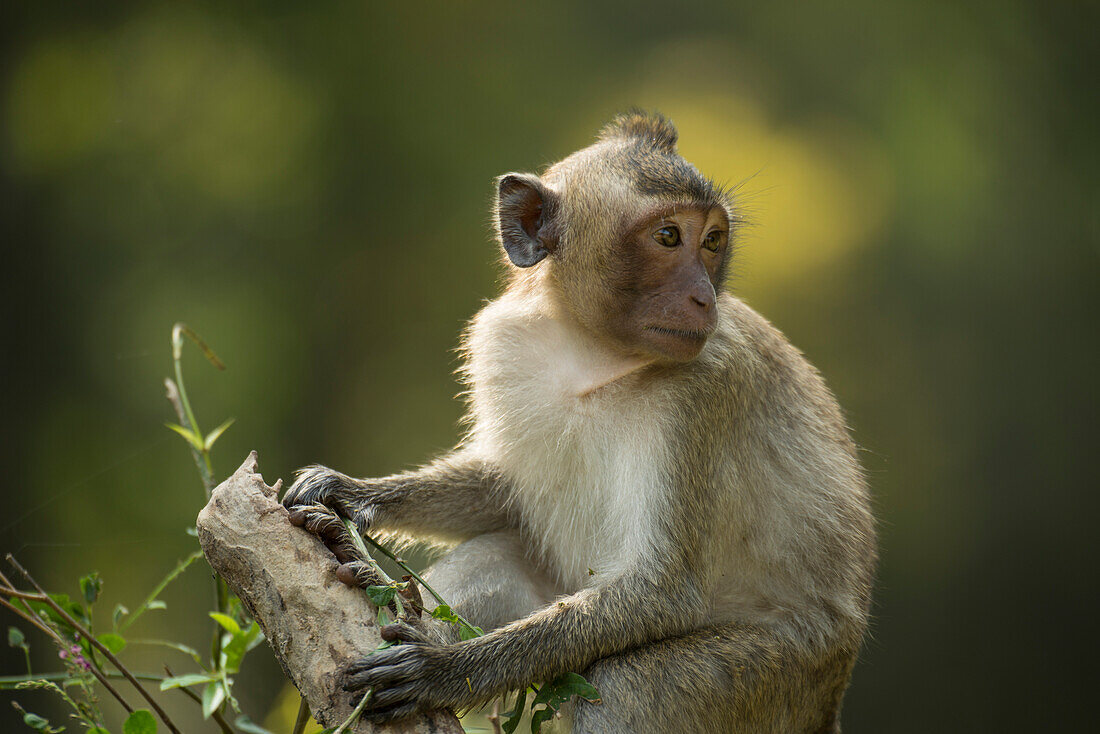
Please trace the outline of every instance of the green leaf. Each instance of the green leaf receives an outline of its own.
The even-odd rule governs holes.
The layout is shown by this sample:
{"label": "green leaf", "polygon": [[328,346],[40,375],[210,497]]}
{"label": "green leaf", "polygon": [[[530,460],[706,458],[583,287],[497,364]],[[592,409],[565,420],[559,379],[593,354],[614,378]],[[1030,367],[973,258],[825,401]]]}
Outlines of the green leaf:
{"label": "green leaf", "polygon": [[600,701],[600,695],[597,689],[587,682],[585,678],[576,673],[564,673],[543,686],[532,703],[532,707],[539,704],[544,704],[555,710],[563,703],[575,695],[595,703]]}
{"label": "green leaf", "polygon": [[436,608],[431,611],[431,616],[440,620],[454,623],[458,623],[458,618],[453,612],[450,606],[446,604],[439,604]]}
{"label": "green leaf", "polygon": [[[79,623],[84,626],[88,625],[90,621],[87,612],[81,603],[71,600],[67,594],[57,593],[48,596],[59,606]],[[71,629],[70,625],[57,612],[47,605],[42,602],[31,602],[41,604],[48,610],[49,617],[67,629]]]}
{"label": "green leaf", "polygon": [[79,579],[79,582],[84,600],[89,604],[95,603],[99,596],[102,586],[102,580],[97,572],[93,572]]}
{"label": "green leaf", "polygon": [[96,726],[87,730],[84,734],[110,734],[109,731],[101,727]]}
{"label": "green leaf", "polygon": [[213,712],[217,710],[225,700],[226,692],[221,679],[208,684],[204,690],[202,696],[202,709],[204,719],[209,718]]}
{"label": "green leaf", "polygon": [[250,651],[261,644],[266,641],[266,637],[256,622],[252,622],[255,627],[255,631],[253,632],[251,627],[247,632],[246,643],[246,651]]}
{"label": "green leaf", "polygon": [[156,734],[157,730],[157,725],[152,713],[144,709],[139,709],[130,714],[123,724],[123,734]]}
{"label": "green leaf", "polygon": [[98,636],[99,642],[109,649],[115,655],[119,654],[126,646],[126,640],[120,635],[112,633],[106,633]]}
{"label": "green leaf", "polygon": [[60,734],[65,731],[65,727],[55,728],[50,725],[50,721],[35,713],[27,712],[23,712],[23,723],[31,727],[34,731],[46,734]]}
{"label": "green leaf", "polygon": [[204,441],[202,437],[189,429],[174,423],[165,423],[166,427],[174,431],[180,435],[196,450],[200,452],[204,451]]}
{"label": "green leaf", "polygon": [[160,682],[159,689],[162,691],[210,682],[219,679],[219,674],[188,674],[167,678]]}
{"label": "green leaf", "polygon": [[483,628],[468,624],[460,620],[459,623],[459,636],[461,641],[465,641],[485,635]]}
{"label": "green leaf", "polygon": [[234,635],[239,634],[241,630],[237,622],[232,618],[227,615],[216,612],[210,612],[209,616],[217,622],[227,631]]}
{"label": "green leaf", "polygon": [[[68,636],[73,637],[76,633],[72,626],[50,605],[42,601],[29,600],[19,600],[19,603],[24,605],[38,617],[47,620],[58,628]],[[65,594],[49,594],[50,598],[67,613],[82,625],[87,626],[88,620],[86,612],[81,604],[74,602]]]}
{"label": "green leaf", "polygon": [[116,606],[112,618],[113,627],[117,630],[120,622],[124,616],[128,615],[130,610],[121,603]]}
{"label": "green leaf", "polygon": [[526,702],[527,694],[527,689],[525,687],[518,692],[515,707],[509,712],[502,713],[506,720],[502,725],[502,729],[505,734],[514,734],[520,722]]}
{"label": "green leaf", "polygon": [[532,734],[539,734],[542,723],[551,719],[557,711],[549,708],[544,708],[533,712],[530,730]]}
{"label": "green leaf", "polygon": [[11,625],[8,630],[8,642],[9,646],[14,648],[16,647],[26,649],[27,647],[24,635],[21,630]]}
{"label": "green leaf", "polygon": [[246,652],[252,649],[262,640],[261,633],[258,623],[253,621],[247,630],[242,631],[232,634],[230,641],[224,646],[223,651],[225,658],[223,666],[227,672],[234,673],[238,671],[241,663]]}
{"label": "green leaf", "polygon": [[376,623],[379,628],[390,624],[392,621],[388,612],[387,607],[379,607],[378,616],[377,614]]}
{"label": "green leaf", "polygon": [[235,727],[246,734],[273,734],[271,731],[255,723],[246,715],[242,714],[235,719],[234,724]]}
{"label": "green leaf", "polygon": [[230,418],[207,434],[203,442],[205,450],[209,450],[220,436],[233,424],[235,420],[234,418]]}
{"label": "green leaf", "polygon": [[42,717],[29,712],[24,714],[23,721],[24,723],[33,728],[40,730],[43,725],[48,725],[48,721]]}
{"label": "green leaf", "polygon": [[383,607],[388,606],[395,596],[397,589],[391,585],[383,586],[369,586],[364,589],[370,599],[376,606]]}

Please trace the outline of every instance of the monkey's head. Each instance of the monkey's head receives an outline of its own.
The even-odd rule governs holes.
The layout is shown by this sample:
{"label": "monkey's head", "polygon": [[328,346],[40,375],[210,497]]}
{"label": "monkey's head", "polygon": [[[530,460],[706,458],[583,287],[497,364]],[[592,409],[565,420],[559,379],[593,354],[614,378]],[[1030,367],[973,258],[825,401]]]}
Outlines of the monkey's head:
{"label": "monkey's head", "polygon": [[496,211],[499,239],[520,280],[547,289],[553,298],[587,330],[625,354],[664,361],[685,362],[697,357],[717,324],[716,294],[722,287],[730,257],[730,230],[734,220],[728,196],[676,152],[677,131],[665,117],[633,112],[618,117],[604,128],[596,143],[551,166],[543,175],[512,173],[499,177]]}

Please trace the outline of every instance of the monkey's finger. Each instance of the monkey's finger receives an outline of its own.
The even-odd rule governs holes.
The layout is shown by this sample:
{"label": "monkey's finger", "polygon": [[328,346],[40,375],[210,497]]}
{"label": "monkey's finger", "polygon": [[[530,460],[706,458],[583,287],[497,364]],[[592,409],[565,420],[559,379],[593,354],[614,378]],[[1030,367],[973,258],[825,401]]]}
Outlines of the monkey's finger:
{"label": "monkey's finger", "polygon": [[289,516],[291,523],[321,537],[337,538],[341,532],[346,532],[339,517],[331,510],[321,505],[298,505],[291,508]]}
{"label": "monkey's finger", "polygon": [[348,586],[362,588],[374,585],[382,585],[386,582],[381,578],[373,566],[361,560],[350,560],[339,566],[336,571],[337,579]]}
{"label": "monkey's finger", "polygon": [[344,673],[349,677],[359,673],[368,671],[374,668],[384,667],[410,663],[421,653],[421,647],[417,645],[401,645],[373,652],[367,656],[359,659],[348,665]]}
{"label": "monkey's finger", "polygon": [[341,563],[358,560],[362,560],[362,556],[355,547],[341,519],[330,510],[322,506],[312,505],[308,506],[297,506],[289,513],[289,519],[292,524],[303,528],[315,535],[329,548]]}
{"label": "monkey's finger", "polygon": [[404,703],[387,709],[371,710],[369,702],[362,714],[362,718],[374,724],[384,724],[393,721],[406,718],[416,714],[419,707],[415,702]]}
{"label": "monkey's finger", "polygon": [[393,642],[416,643],[430,643],[431,641],[423,632],[405,623],[398,622],[393,624],[387,625],[381,628],[380,633],[383,640]]}
{"label": "monkey's finger", "polygon": [[416,698],[415,691],[416,685],[411,683],[380,689],[376,689],[365,709],[367,711],[382,711],[414,702]]}
{"label": "monkey's finger", "polygon": [[346,676],[342,686],[343,690],[352,692],[371,687],[380,690],[407,678],[407,673],[402,666],[390,665],[370,669]]}

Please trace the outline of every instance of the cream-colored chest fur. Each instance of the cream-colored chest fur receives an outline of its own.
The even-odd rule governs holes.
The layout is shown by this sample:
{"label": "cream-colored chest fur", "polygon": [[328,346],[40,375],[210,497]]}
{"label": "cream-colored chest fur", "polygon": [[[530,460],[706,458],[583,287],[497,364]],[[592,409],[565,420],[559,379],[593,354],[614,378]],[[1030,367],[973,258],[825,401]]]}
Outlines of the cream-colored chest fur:
{"label": "cream-colored chest fur", "polygon": [[534,306],[502,299],[490,305],[475,320],[468,337],[468,360],[465,370],[470,386],[472,418],[470,445],[497,465],[515,488],[511,499],[539,544],[542,555],[567,592],[588,585],[591,573],[615,575],[657,544],[655,521],[662,509],[667,449],[660,408],[661,396],[650,389],[644,396],[632,387],[641,364],[614,357],[580,332]]}

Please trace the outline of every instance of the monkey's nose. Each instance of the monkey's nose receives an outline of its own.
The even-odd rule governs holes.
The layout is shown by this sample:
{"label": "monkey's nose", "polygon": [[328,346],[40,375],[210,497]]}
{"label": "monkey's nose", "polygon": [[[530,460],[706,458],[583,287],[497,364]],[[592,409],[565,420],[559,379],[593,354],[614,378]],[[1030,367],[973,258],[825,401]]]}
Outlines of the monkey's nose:
{"label": "monkey's nose", "polygon": [[714,307],[715,301],[715,295],[714,290],[709,281],[695,287],[689,294],[689,298],[693,303],[704,311],[708,311]]}

